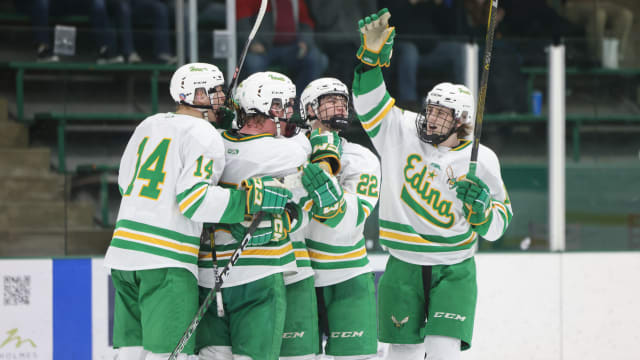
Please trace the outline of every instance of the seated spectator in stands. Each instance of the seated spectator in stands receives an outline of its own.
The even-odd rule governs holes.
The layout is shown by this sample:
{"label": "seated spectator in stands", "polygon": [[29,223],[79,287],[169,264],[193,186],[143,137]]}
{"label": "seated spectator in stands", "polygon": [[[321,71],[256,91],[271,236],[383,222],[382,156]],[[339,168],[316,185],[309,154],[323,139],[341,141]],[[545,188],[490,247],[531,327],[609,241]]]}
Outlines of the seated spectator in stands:
{"label": "seated spectator in stands", "polygon": [[15,0],[16,10],[29,14],[34,28],[36,42],[37,44],[37,57],[38,61],[59,61],[58,56],[53,53],[51,31],[49,24],[49,15],[89,15],[91,24],[96,38],[95,41],[98,46],[98,62],[123,62],[122,56],[115,54],[115,34],[109,30],[110,23],[107,11],[106,0],[35,0],[27,1]]}
{"label": "seated spectator in stands", "polygon": [[[489,113],[526,113],[530,110],[526,107],[528,103],[525,77],[520,70],[522,66],[522,59],[511,39],[504,39],[504,19],[509,16],[500,6],[496,14],[496,26],[492,54],[490,80],[487,87],[487,93],[485,111]],[[489,12],[488,0],[464,0],[464,5],[471,32],[476,40],[480,40],[479,45],[480,56],[478,60],[480,65],[478,69],[481,73],[482,55],[484,51],[484,39],[486,35]],[[501,131],[508,131],[505,126]]]}
{"label": "seated spectator in stands", "polygon": [[[446,72],[451,75],[447,78],[456,83],[464,83],[464,41],[468,32],[468,28],[461,0],[381,0],[381,7],[387,7],[393,15],[391,22],[396,28],[397,34],[391,67],[396,74],[396,100],[402,105],[410,109],[420,105],[418,101],[420,97],[417,91],[418,68],[424,69],[433,74],[437,73]],[[453,37],[463,37],[457,40]]]}
{"label": "seated spectator in stands", "polygon": [[[249,49],[244,65],[243,74],[247,75],[257,72],[266,70],[273,65],[280,65],[286,67],[284,73],[293,72],[297,74],[296,81],[296,87],[300,93],[310,81],[321,76],[324,72],[328,64],[327,56],[318,49],[313,40],[313,33],[314,23],[310,17],[305,0],[274,0],[269,2],[260,30],[256,35]],[[250,31],[255,21],[260,5],[260,0],[244,0],[236,2],[236,10],[238,33],[238,39],[243,43]]]}
{"label": "seated spectator in stands", "polygon": [[565,14],[571,22],[584,26],[588,44],[592,57],[597,60],[601,59],[602,49],[602,40],[607,35],[606,31],[610,29],[610,35],[619,40],[618,53],[618,57],[620,60],[624,59],[624,52],[628,45],[628,41],[633,21],[633,12],[627,8],[609,1],[583,0],[567,0],[565,10]]}
{"label": "seated spectator in stands", "polygon": [[360,61],[354,56],[345,56],[345,54],[355,53],[360,45],[360,38],[356,25],[360,19],[378,11],[376,0],[307,0],[310,12],[315,24],[315,39],[321,49],[329,57],[329,65],[327,73],[338,79],[350,88],[353,80],[353,69]]}
{"label": "seated spectator in stands", "polygon": [[120,50],[125,59],[130,63],[138,63],[143,61],[134,48],[132,24],[152,24],[153,28],[153,51],[156,61],[169,64],[176,64],[176,57],[172,55],[170,48],[170,43],[169,16],[167,4],[160,0],[119,0],[109,2],[114,6],[109,8],[114,11],[115,24],[119,33],[120,43]]}

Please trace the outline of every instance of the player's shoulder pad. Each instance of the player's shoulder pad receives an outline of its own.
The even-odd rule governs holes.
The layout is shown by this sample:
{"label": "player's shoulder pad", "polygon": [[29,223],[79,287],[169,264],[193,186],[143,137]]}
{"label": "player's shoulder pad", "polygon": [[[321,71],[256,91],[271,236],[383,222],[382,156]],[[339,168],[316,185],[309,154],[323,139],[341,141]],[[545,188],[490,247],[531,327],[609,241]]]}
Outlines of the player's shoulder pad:
{"label": "player's shoulder pad", "polygon": [[342,138],[343,153],[341,158],[342,166],[348,168],[352,166],[356,167],[360,170],[365,171],[372,171],[379,172],[380,162],[377,156],[369,149],[361,145],[347,141],[346,139]]}

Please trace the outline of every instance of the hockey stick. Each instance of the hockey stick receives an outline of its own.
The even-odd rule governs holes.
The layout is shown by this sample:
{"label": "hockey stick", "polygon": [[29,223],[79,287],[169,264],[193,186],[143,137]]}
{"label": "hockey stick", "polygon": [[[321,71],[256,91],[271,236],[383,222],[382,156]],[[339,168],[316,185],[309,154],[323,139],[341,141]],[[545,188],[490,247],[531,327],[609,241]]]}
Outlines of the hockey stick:
{"label": "hockey stick", "polygon": [[256,20],[250,33],[244,46],[239,62],[236,66],[234,74],[228,88],[227,87],[225,105],[227,108],[231,108],[232,98],[233,92],[237,85],[239,74],[241,70],[245,60],[249,47],[257,32],[261,24],[267,8],[268,0],[262,0],[258,14]]}
{"label": "hockey stick", "polygon": [[263,212],[258,212],[254,217],[240,245],[234,252],[226,265],[219,274],[216,282],[214,288],[211,289],[205,298],[194,318],[173,351],[169,357],[169,360],[176,360],[178,354],[180,354],[195,331],[201,320],[213,301],[216,294],[220,289],[223,283],[224,278],[237,261],[240,255],[248,245],[250,239],[261,221],[263,216]]}
{"label": "hockey stick", "polygon": [[482,127],[485,102],[492,51],[494,35],[496,26],[496,20],[498,5],[498,0],[491,0],[490,5],[489,16],[485,41],[485,46],[483,62],[483,68],[477,104],[473,143],[472,148],[469,169],[469,174],[475,175],[477,164],[478,152],[480,141]]}

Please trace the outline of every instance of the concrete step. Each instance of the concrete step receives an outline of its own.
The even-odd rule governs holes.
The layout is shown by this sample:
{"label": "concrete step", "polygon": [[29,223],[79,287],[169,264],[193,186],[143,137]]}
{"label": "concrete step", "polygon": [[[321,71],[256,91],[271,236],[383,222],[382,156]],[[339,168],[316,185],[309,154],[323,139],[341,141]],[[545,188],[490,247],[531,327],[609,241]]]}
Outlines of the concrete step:
{"label": "concrete step", "polygon": [[43,201],[47,202],[54,201],[62,201],[64,198],[64,189],[65,183],[63,175],[53,174],[49,174],[41,176],[26,176],[0,177],[0,202],[8,202]]}
{"label": "concrete step", "polygon": [[0,137],[0,148],[27,148],[29,139],[28,134],[28,128],[25,126],[14,122],[4,121],[0,121],[0,134],[3,134]]}
{"label": "concrete step", "polygon": [[87,255],[102,256],[105,254],[110,242],[113,231],[112,229],[76,228],[69,228],[65,237],[65,229],[43,230],[0,230],[0,257],[33,256],[44,256],[49,257],[54,256],[77,255]]}
{"label": "concrete step", "polygon": [[10,149],[0,148],[0,176],[17,176],[36,175],[40,176],[50,174],[50,148],[38,148]]}
{"label": "concrete step", "polygon": [[0,98],[0,123],[9,121],[8,120],[8,100],[5,98]]}
{"label": "concrete step", "polygon": [[65,205],[64,201],[45,202],[20,202],[12,203],[4,202],[0,203],[0,229],[65,229],[65,219],[67,227],[89,227],[93,226],[93,216],[95,211],[95,207],[92,203],[86,202],[69,203],[65,213]]}

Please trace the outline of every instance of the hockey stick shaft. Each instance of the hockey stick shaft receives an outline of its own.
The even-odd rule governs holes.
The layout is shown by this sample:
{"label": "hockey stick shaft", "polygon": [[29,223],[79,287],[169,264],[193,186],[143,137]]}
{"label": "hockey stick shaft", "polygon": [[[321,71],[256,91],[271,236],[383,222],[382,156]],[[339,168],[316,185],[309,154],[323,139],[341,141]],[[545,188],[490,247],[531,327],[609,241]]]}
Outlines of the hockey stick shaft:
{"label": "hockey stick shaft", "polygon": [[486,95],[492,52],[494,35],[496,26],[496,21],[498,6],[498,0],[491,0],[490,5],[489,16],[487,28],[487,33],[485,39],[485,45],[483,61],[483,67],[478,97],[475,122],[473,143],[470,162],[469,171],[470,174],[475,175],[477,165],[478,151],[480,142],[485,104]]}
{"label": "hockey stick shaft", "polygon": [[258,14],[256,20],[244,46],[243,50],[238,63],[236,66],[233,77],[230,83],[226,93],[226,105],[230,105],[233,96],[232,91],[236,88],[238,80],[239,74],[243,66],[249,48],[261,24],[267,8],[268,0],[262,0]]}
{"label": "hockey stick shaft", "polygon": [[180,354],[195,331],[201,320],[213,301],[217,291],[219,291],[227,274],[237,261],[240,255],[248,245],[250,239],[257,228],[263,217],[263,212],[258,212],[254,217],[244,237],[239,246],[234,252],[226,265],[219,273],[214,288],[211,289],[200,306],[194,318],[171,354],[168,360],[176,360],[178,354]]}

